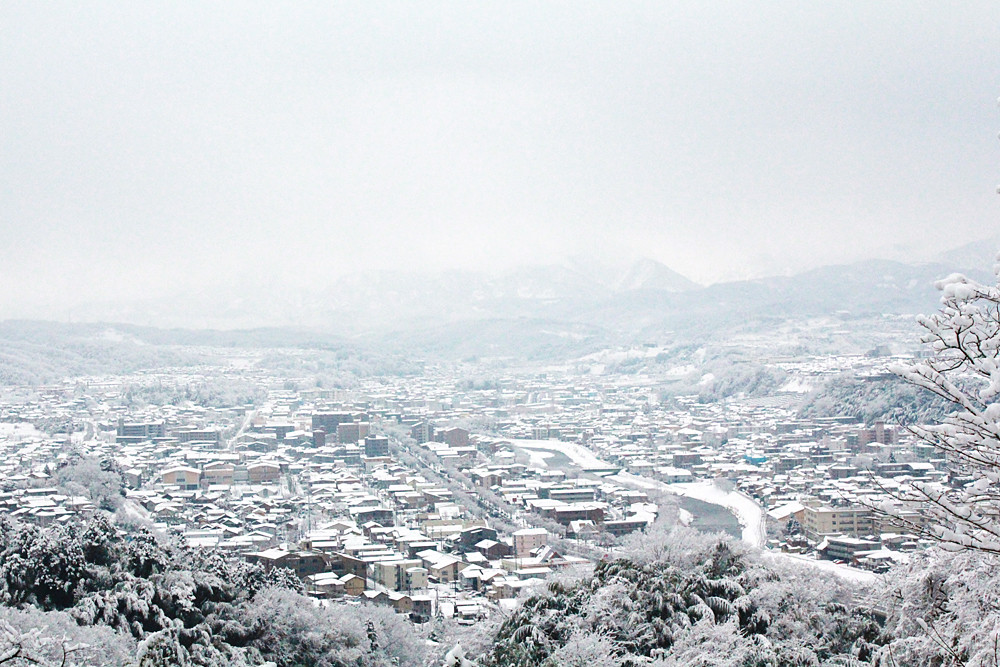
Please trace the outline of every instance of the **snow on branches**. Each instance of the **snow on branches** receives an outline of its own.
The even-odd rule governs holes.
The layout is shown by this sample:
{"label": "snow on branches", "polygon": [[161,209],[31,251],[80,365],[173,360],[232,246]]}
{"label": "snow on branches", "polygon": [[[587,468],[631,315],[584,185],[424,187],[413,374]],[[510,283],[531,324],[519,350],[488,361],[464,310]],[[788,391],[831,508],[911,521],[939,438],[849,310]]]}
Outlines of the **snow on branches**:
{"label": "snow on branches", "polygon": [[936,424],[907,427],[910,431],[937,449],[949,463],[949,482],[915,482],[897,495],[905,507],[920,504],[928,521],[903,518],[899,505],[883,504],[882,509],[898,517],[907,528],[934,539],[945,549],[1000,553],[1000,368],[1000,286],[986,286],[959,274],[953,274],[935,285],[942,293],[940,310],[932,315],[919,317],[918,322],[925,330],[920,340],[931,349],[931,356],[911,365],[897,364],[890,369],[909,382],[932,392],[955,406],[956,410]]}

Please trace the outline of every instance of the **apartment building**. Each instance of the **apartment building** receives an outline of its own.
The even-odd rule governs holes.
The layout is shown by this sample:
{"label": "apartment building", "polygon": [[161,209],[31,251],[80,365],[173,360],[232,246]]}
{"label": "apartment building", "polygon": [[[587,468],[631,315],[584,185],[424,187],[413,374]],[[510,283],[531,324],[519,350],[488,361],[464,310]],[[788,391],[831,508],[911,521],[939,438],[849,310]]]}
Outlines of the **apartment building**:
{"label": "apartment building", "polygon": [[816,541],[828,536],[847,535],[855,537],[860,537],[871,535],[875,530],[875,524],[873,514],[870,509],[856,505],[842,507],[820,506],[804,506],[803,513],[802,528],[808,538]]}

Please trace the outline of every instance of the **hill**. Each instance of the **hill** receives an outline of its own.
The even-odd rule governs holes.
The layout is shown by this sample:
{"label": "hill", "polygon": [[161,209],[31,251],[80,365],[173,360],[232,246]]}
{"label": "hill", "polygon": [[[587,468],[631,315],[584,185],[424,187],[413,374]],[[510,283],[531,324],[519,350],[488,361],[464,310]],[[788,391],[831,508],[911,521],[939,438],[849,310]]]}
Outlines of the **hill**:
{"label": "hill", "polygon": [[[796,275],[699,286],[656,261],[643,260],[618,269],[577,258],[545,266],[524,267],[495,275],[471,271],[377,272],[349,275],[324,288],[292,290],[271,285],[236,293],[221,293],[144,304],[80,307],[76,312],[99,322],[132,322],[128,324],[45,325],[8,322],[0,326],[0,351],[9,377],[18,376],[17,364],[37,360],[37,346],[54,334],[75,343],[60,343],[63,367],[87,369],[93,366],[86,360],[115,342],[123,352],[117,367],[127,368],[152,352],[151,346],[190,345],[263,347],[350,348],[442,359],[488,356],[528,359],[573,358],[610,346],[654,342],[725,341],[737,334],[773,331],[786,323],[833,316],[850,321],[859,332],[872,328],[884,316],[907,316],[936,310],[939,301],[933,282],[957,270],[953,263],[908,264],[886,259],[819,268]],[[969,273],[979,280],[992,281],[987,267]],[[103,335],[110,328],[126,336],[117,342]],[[953,251],[955,261],[976,247]],[[153,319],[158,326],[138,325]]]}

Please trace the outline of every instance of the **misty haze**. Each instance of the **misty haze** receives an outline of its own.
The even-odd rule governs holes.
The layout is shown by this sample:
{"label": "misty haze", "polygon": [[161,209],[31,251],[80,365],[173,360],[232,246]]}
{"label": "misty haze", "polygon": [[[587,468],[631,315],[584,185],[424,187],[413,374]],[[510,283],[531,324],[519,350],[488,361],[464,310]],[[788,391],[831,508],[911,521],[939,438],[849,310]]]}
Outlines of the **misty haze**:
{"label": "misty haze", "polygon": [[13,3],[0,8],[0,665],[551,667],[863,665],[1000,667],[1000,256],[1000,108],[1000,6],[982,1],[947,7],[904,3],[404,3]]}

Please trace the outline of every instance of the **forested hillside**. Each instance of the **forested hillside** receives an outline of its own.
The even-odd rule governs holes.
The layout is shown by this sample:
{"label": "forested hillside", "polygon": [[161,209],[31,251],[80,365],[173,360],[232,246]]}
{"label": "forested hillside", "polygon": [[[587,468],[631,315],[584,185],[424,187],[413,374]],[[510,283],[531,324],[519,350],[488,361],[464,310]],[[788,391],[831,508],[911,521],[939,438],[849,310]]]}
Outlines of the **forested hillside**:
{"label": "forested hillside", "polygon": [[89,665],[264,665],[361,665],[422,664],[421,644],[408,621],[381,607],[328,609],[317,607],[301,593],[301,583],[290,571],[279,568],[267,573],[260,567],[212,551],[190,551],[133,525],[127,530],[103,516],[66,525],[41,528],[4,517],[0,522],[0,602],[0,664]]}
{"label": "forested hillside", "polygon": [[830,380],[809,395],[801,409],[802,416],[810,417],[851,416],[866,424],[871,424],[878,420],[907,423],[927,423],[940,419],[953,410],[954,406],[934,395],[910,384],[895,376],[861,377],[851,374],[843,374]]}
{"label": "forested hillside", "polygon": [[[0,664],[23,665],[325,665],[329,666],[438,665],[461,654],[481,667],[683,665],[754,667],[769,665],[994,665],[992,648],[1000,618],[1000,586],[993,575],[997,562],[993,556],[931,552],[868,588],[798,565],[785,565],[723,538],[661,528],[630,541],[615,558],[599,563],[591,577],[555,580],[512,613],[471,628],[448,627],[439,620],[424,629],[383,607],[336,604],[323,608],[301,594],[300,581],[280,567],[270,573],[219,553],[184,549],[138,527],[122,528],[103,515],[78,523],[42,528],[5,518],[0,523]],[[460,640],[466,648],[449,651]]]}

